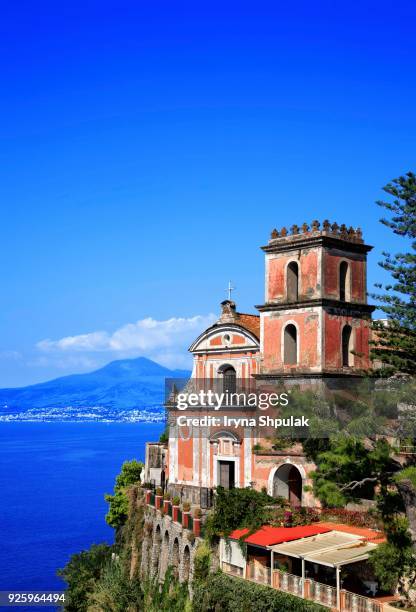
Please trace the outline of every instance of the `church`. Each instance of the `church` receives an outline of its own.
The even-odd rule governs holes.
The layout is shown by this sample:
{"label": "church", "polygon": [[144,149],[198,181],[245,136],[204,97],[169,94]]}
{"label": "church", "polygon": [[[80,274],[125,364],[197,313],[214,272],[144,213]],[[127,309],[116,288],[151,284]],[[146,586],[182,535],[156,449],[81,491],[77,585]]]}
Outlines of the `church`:
{"label": "church", "polygon": [[[241,313],[230,297],[222,303],[219,319],[195,339],[189,349],[193,356],[192,382],[229,390],[237,386],[282,381],[287,386],[314,387],[341,379],[357,379],[370,368],[369,351],[372,306],[367,303],[367,254],[372,247],[364,243],[361,230],[325,221],[321,225],[318,221],[272,232],[268,243],[261,247],[265,255],[265,303],[256,306],[258,314]],[[216,486],[265,488],[270,495],[285,497],[292,505],[317,506],[316,501],[306,485],[311,485],[310,474],[314,467],[305,456],[301,444],[295,444],[285,449],[275,448],[258,429],[242,426],[238,428],[179,425],[176,401],[169,401],[167,405],[169,424],[169,440],[166,448],[157,443],[147,445],[145,478],[167,487],[171,493],[206,508],[210,506],[213,490]],[[245,406],[235,406],[235,415],[248,415]],[[207,414],[206,408],[194,406],[191,414]]]}

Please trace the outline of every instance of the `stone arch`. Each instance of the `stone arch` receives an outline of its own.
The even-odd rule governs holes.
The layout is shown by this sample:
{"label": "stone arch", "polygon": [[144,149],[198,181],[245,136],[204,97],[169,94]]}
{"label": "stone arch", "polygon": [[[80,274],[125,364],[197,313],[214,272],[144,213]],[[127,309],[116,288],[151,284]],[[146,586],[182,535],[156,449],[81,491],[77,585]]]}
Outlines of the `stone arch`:
{"label": "stone arch", "polygon": [[169,564],[169,548],[170,542],[169,533],[167,529],[164,535],[161,549],[159,577],[163,580]]}
{"label": "stone arch", "polygon": [[302,466],[286,462],[284,462],[270,471],[268,484],[269,494],[274,497],[282,497],[295,506],[302,505],[303,497],[303,486],[306,479],[306,472]]}
{"label": "stone arch", "polygon": [[159,565],[161,550],[161,545],[162,541],[160,525],[157,525],[154,532],[152,552],[152,575],[157,576],[159,573]]}
{"label": "stone arch", "polygon": [[173,575],[175,578],[179,578],[180,556],[180,552],[179,541],[177,537],[174,540],[172,548],[172,564],[171,562]]}
{"label": "stone arch", "polygon": [[183,552],[182,559],[182,561],[181,582],[189,582],[190,577],[191,557],[190,553],[190,549],[188,545],[185,545]]}
{"label": "stone arch", "polygon": [[210,435],[210,442],[218,442],[222,439],[227,438],[225,439],[230,439],[234,442],[237,443],[241,443],[241,440],[235,432],[226,430],[220,430]]}

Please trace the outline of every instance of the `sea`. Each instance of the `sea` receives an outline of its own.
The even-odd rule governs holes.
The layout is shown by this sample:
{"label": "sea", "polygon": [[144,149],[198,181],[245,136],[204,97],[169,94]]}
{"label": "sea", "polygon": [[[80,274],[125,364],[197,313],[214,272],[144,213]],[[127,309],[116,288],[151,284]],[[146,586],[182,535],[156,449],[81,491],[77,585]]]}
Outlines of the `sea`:
{"label": "sea", "polygon": [[103,494],[112,492],[115,478],[125,460],[135,459],[144,461],[145,441],[157,441],[163,429],[163,423],[47,422],[1,422],[0,427],[0,591],[61,591],[66,586],[55,572],[67,563],[71,555],[87,549],[94,543],[113,543],[113,531],[104,521],[108,505]]}

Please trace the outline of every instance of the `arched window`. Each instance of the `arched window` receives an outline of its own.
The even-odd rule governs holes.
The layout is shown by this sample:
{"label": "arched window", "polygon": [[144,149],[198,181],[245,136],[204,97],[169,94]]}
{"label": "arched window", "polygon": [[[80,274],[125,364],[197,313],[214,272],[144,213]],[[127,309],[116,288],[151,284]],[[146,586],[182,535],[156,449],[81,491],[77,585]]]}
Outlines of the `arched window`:
{"label": "arched window", "polygon": [[347,262],[343,261],[340,265],[339,272],[339,299],[342,301],[349,301],[350,298],[349,293],[349,266]]}
{"label": "arched window", "polygon": [[223,378],[223,392],[235,393],[236,389],[236,373],[235,369],[231,366],[227,366],[222,370]]}
{"label": "arched window", "polygon": [[351,343],[352,345],[352,329],[350,325],[345,325],[342,331],[342,363],[343,367],[348,367],[352,365],[352,356],[351,352],[352,348]]}
{"label": "arched window", "polygon": [[287,302],[295,302],[298,300],[299,292],[299,268],[297,262],[291,261],[287,267],[287,280],[286,278],[287,286]]}
{"label": "arched window", "polygon": [[297,331],[295,325],[289,324],[285,327],[284,334],[284,365],[295,365],[297,362]]}

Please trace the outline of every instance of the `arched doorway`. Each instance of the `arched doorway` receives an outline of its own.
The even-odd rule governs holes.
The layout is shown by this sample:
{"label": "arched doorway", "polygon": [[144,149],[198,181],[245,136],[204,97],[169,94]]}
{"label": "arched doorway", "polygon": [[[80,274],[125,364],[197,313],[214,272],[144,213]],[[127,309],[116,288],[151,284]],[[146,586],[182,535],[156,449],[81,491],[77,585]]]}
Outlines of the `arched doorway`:
{"label": "arched doorway", "polygon": [[179,550],[179,542],[177,538],[176,537],[173,544],[172,553],[172,569],[174,578],[178,579],[179,575],[180,553]]}
{"label": "arched doorway", "polygon": [[188,582],[189,580],[190,568],[190,550],[188,546],[185,546],[183,553],[182,570],[182,582]]}
{"label": "arched doorway", "polygon": [[293,506],[300,506],[302,502],[302,476],[296,466],[289,464],[284,464],[275,471],[273,478],[273,497],[282,497],[290,502]]}

